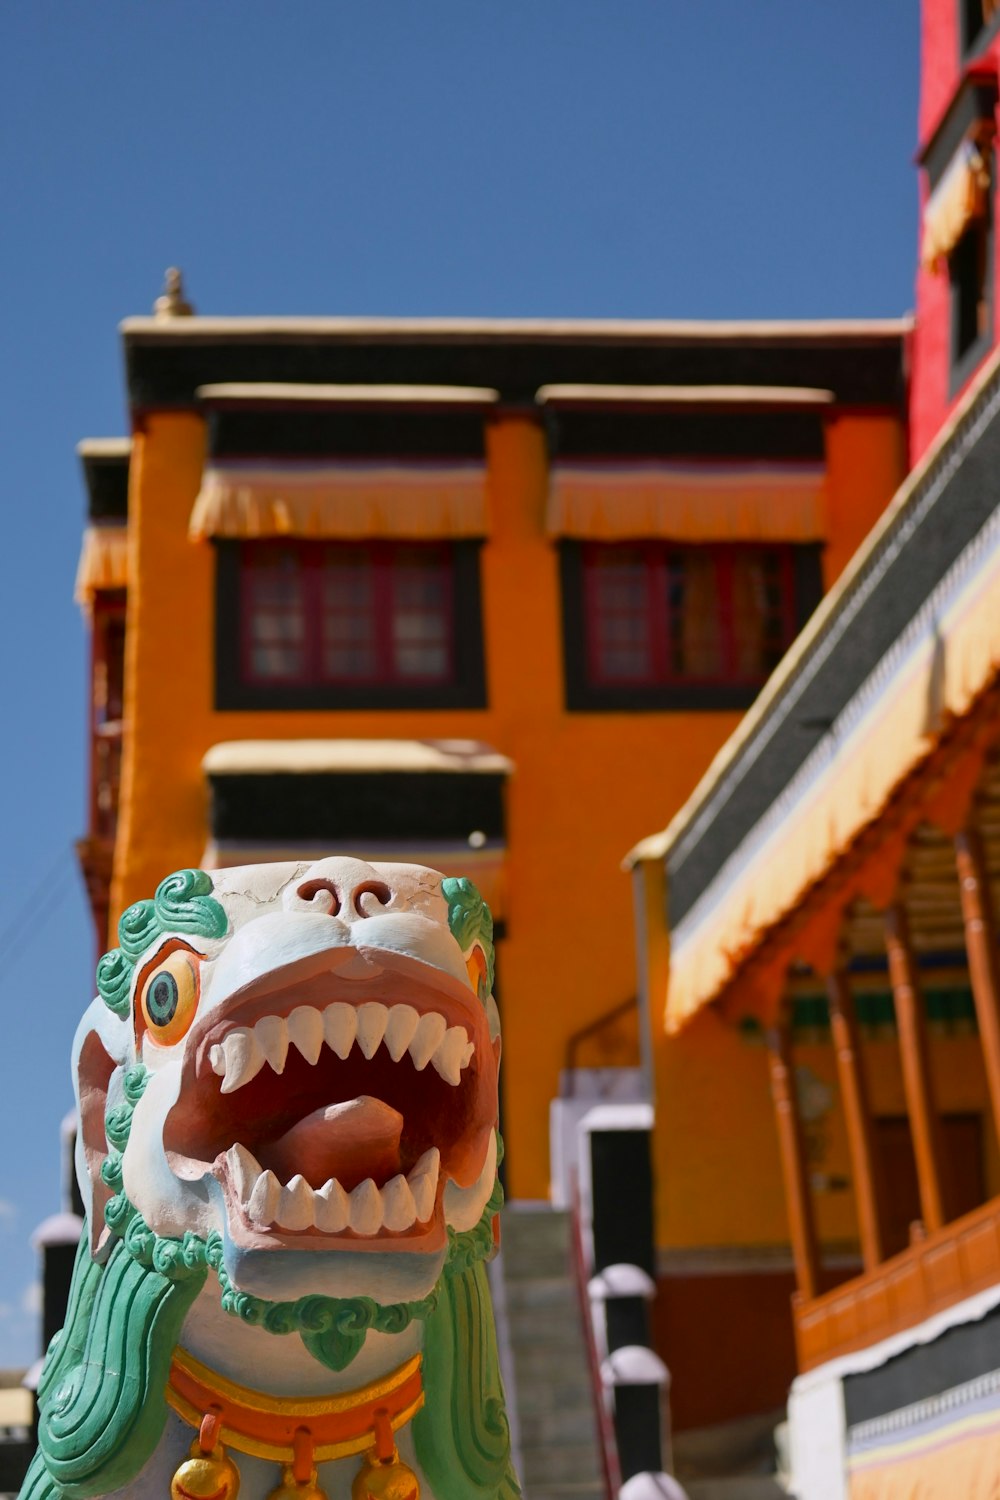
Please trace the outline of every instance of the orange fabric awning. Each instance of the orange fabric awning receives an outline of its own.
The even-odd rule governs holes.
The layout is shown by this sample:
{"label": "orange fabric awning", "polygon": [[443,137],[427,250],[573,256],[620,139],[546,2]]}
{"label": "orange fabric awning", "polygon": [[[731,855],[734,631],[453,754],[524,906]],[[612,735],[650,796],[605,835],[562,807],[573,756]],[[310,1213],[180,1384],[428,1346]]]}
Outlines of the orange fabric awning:
{"label": "orange fabric awning", "polygon": [[927,614],[920,634],[894,662],[886,660],[751,834],[673,933],[667,1004],[667,1030],[676,1031],[703,1005],[716,998],[767,932],[795,908],[809,888],[830,870],[865,827],[876,820],[905,779],[934,747],[939,727],[950,715],[961,719],[1000,673],[1000,523],[994,523],[992,540],[983,533],[977,547],[977,562],[935,618]]}
{"label": "orange fabric awning", "polygon": [[989,167],[977,144],[971,140],[966,140],[929,197],[924,210],[921,251],[921,262],[929,271],[939,271],[969,226],[985,217],[988,207],[990,184]]}
{"label": "orange fabric awning", "polygon": [[77,603],[86,608],[92,605],[95,594],[101,591],[127,588],[128,579],[127,528],[123,525],[95,525],[87,528],[84,533],[76,578],[74,597]]}
{"label": "orange fabric awning", "polygon": [[803,542],[821,540],[825,533],[824,470],[821,464],[617,464],[596,462],[556,463],[552,471],[546,523],[548,535],[611,541],[652,537],[699,542],[754,540]]}
{"label": "orange fabric awning", "polygon": [[194,541],[213,537],[252,538],[287,536],[347,539],[481,537],[488,533],[485,473],[482,463],[405,465],[360,463],[267,465],[256,463],[222,463],[206,468],[190,521],[189,534]]}

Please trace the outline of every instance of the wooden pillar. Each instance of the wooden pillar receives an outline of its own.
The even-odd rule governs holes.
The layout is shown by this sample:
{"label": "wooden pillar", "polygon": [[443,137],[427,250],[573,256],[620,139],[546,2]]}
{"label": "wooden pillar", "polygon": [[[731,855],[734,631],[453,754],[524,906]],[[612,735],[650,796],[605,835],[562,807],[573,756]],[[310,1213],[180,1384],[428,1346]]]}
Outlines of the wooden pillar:
{"label": "wooden pillar", "polygon": [[798,1291],[807,1301],[818,1294],[819,1259],[811,1196],[806,1166],[804,1145],[795,1090],[791,1045],[791,1026],[786,1017],[767,1032],[772,1092]]}
{"label": "wooden pillar", "polygon": [[898,903],[887,910],[885,916],[885,935],[890,978],[893,991],[901,1054],[904,1087],[915,1157],[924,1227],[929,1233],[939,1229],[948,1219],[945,1197],[945,1179],[940,1123],[934,1107],[930,1078],[929,1051],[924,1009],[905,911]]}
{"label": "wooden pillar", "polygon": [[1000,1137],[1000,957],[998,953],[995,915],[981,840],[977,830],[968,826],[955,836],[955,847],[968,962],[995,1128]]}
{"label": "wooden pillar", "polygon": [[863,1261],[866,1270],[871,1271],[885,1258],[885,1242],[880,1210],[880,1173],[865,1079],[861,1066],[860,1043],[854,998],[846,971],[839,967],[826,978],[832,1036],[837,1061],[838,1077],[846,1124]]}

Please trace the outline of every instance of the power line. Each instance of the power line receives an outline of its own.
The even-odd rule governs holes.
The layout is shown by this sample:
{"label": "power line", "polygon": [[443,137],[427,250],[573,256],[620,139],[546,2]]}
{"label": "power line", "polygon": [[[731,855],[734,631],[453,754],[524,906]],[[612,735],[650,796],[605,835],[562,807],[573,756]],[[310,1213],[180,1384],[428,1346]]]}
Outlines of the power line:
{"label": "power line", "polygon": [[[75,872],[75,867],[65,850],[59,853],[36,884],[24,898],[15,915],[0,933],[0,962],[6,975],[10,968],[26,950],[26,944],[13,948],[16,939],[27,930],[36,930],[61,908],[70,890]],[[40,923],[37,908],[48,893]]]}

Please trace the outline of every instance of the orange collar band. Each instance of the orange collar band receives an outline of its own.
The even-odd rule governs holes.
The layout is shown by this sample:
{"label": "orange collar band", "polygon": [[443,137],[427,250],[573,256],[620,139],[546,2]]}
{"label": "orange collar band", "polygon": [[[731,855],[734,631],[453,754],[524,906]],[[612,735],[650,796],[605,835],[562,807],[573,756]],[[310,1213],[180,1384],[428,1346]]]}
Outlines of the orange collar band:
{"label": "orange collar band", "polygon": [[378,1433],[387,1425],[394,1433],[414,1416],[424,1402],[419,1353],[384,1377],[354,1391],[317,1397],[276,1397],[236,1384],[209,1368],[178,1346],[174,1351],[166,1393],[168,1404],[190,1425],[199,1430],[208,1414],[215,1414],[214,1438],[239,1452],[288,1464],[293,1463],[305,1435],[317,1463],[370,1451]]}

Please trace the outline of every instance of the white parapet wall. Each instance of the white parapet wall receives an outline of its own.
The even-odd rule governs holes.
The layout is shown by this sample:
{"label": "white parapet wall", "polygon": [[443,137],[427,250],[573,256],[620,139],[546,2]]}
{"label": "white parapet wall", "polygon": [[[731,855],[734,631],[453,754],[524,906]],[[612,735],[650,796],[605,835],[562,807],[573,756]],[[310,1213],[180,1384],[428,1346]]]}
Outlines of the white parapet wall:
{"label": "white parapet wall", "polygon": [[1000,1284],[959,1302],[921,1323],[880,1342],[846,1354],[795,1378],[788,1401],[788,1422],[792,1494],[799,1500],[847,1500],[849,1493],[847,1453],[848,1439],[843,1382],[846,1376],[873,1370],[918,1344],[930,1344],[951,1328],[978,1320],[1000,1304]]}
{"label": "white parapet wall", "polygon": [[846,1425],[842,1381],[831,1365],[794,1382],[789,1396],[788,1419],[791,1466],[791,1491],[797,1500],[847,1500],[848,1490],[846,1467]]}

